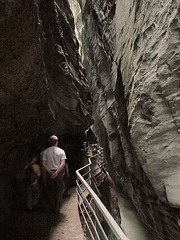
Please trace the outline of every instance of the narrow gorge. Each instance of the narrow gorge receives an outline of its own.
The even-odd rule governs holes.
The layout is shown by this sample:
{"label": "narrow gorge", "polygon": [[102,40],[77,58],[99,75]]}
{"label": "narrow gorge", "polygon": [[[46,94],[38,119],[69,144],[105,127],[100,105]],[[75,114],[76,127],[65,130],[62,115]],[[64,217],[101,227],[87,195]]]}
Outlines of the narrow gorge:
{"label": "narrow gorge", "polygon": [[[179,70],[180,16],[179,12],[180,4],[178,0],[54,0],[2,0],[0,7],[0,60],[1,64],[0,79],[0,102],[1,114],[0,131],[1,135],[0,144],[0,179],[1,183],[0,192],[0,239],[5,240],[35,239],[40,240],[45,238],[34,233],[30,237],[29,230],[24,233],[18,231],[17,210],[23,203],[24,199],[23,184],[23,169],[26,164],[29,149],[35,146],[41,151],[46,149],[48,137],[52,134],[58,135],[61,145],[65,150],[69,159],[72,182],[75,182],[75,170],[82,165],[81,154],[84,140],[84,133],[91,125],[100,145],[104,150],[104,156],[106,167],[114,183],[117,192],[123,192],[132,202],[154,240],[180,240],[180,74]],[[92,102],[93,106],[91,115],[88,109],[88,101]]]}

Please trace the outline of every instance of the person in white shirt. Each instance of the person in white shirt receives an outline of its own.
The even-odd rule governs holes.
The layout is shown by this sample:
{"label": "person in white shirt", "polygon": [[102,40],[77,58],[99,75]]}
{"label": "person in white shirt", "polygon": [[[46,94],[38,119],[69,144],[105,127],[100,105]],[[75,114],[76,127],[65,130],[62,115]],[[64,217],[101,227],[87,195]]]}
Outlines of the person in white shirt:
{"label": "person in white shirt", "polygon": [[63,192],[63,177],[65,166],[66,155],[64,150],[58,147],[57,148],[58,143],[58,139],[56,135],[52,135],[49,140],[50,140],[51,147],[50,147],[43,151],[42,158],[42,166],[43,166],[47,173],[47,193],[53,212],[59,212],[61,207]]}

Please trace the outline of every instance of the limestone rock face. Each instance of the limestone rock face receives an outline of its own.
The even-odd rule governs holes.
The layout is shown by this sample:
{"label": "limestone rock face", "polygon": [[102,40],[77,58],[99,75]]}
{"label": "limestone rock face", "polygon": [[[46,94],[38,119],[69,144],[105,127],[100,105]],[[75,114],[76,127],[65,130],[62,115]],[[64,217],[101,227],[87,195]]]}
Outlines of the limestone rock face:
{"label": "limestone rock face", "polygon": [[77,132],[83,131],[91,121],[85,116],[89,113],[86,108],[86,103],[89,91],[89,87],[84,75],[84,69],[81,63],[78,51],[78,43],[75,36],[73,16],[69,7],[68,0],[62,1],[41,1],[40,10],[45,41],[44,48],[44,60],[47,72],[49,96],[49,106],[54,119],[56,119],[59,127],[59,131],[63,133]]}
{"label": "limestone rock face", "polygon": [[122,188],[134,202],[143,220],[152,232],[155,239],[179,239],[178,213],[180,206],[180,93],[179,66],[179,1],[166,1],[150,0],[146,1],[116,0],[107,1],[97,0],[91,1],[79,0],[82,11],[85,34],[83,38],[84,61],[93,98],[95,122],[94,127],[100,143],[105,150],[105,156],[109,170],[117,186]]}
{"label": "limestone rock face", "polygon": [[0,76],[0,104],[1,116],[0,127],[1,141],[0,139],[1,148],[0,153],[1,157],[0,164],[0,202],[1,210],[0,222],[7,218],[16,203],[12,200],[18,195],[18,187],[15,180],[20,177],[19,173],[23,171],[23,167],[27,161],[27,154],[29,146],[33,139],[38,139],[42,148],[43,142],[50,134],[67,135],[71,138],[72,134],[77,135],[84,131],[92,122],[87,115],[86,103],[89,96],[89,88],[84,75],[84,70],[78,55],[78,44],[75,37],[73,18],[67,1],[16,1],[4,0],[0,5],[0,61],[1,65]]}

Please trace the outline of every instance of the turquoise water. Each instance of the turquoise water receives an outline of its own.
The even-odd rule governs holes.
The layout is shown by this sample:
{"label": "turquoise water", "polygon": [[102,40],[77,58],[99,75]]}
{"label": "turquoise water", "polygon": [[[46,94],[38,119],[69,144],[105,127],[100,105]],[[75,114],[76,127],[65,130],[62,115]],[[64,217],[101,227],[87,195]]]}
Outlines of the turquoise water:
{"label": "turquoise water", "polygon": [[118,204],[120,209],[121,217],[121,226],[127,237],[131,240],[152,240],[152,236],[150,234],[147,230],[145,225],[142,222],[135,208],[130,200],[126,197],[121,194],[119,194],[118,197]]}

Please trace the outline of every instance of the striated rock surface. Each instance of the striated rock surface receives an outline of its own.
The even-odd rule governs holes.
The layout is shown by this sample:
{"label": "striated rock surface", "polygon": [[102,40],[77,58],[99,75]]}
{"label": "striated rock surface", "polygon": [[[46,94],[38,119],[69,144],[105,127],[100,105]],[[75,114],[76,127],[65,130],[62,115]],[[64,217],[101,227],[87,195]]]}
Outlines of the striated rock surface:
{"label": "striated rock surface", "polygon": [[41,1],[40,6],[40,10],[45,41],[44,48],[44,60],[47,72],[49,96],[49,106],[53,115],[54,119],[56,119],[59,127],[59,132],[64,133],[68,133],[73,132],[77,133],[85,130],[88,124],[92,123],[90,119],[86,116],[88,112],[86,108],[86,104],[89,92],[89,87],[84,75],[84,69],[81,63],[78,51],[78,43],[75,36],[74,30],[74,23],[73,16],[69,7],[68,0],[62,1]]}
{"label": "striated rock surface", "polygon": [[[1,136],[0,143],[1,147],[0,152],[0,207],[1,209],[0,222],[5,221],[10,215],[18,201],[23,201],[24,195],[21,191],[18,181],[21,177],[22,172],[27,160],[27,156],[30,145],[33,143],[35,147],[40,147],[42,151],[50,134],[63,135],[65,140],[64,147],[70,148],[70,146],[75,139],[80,138],[81,134],[92,122],[88,115],[86,104],[89,97],[89,88],[84,75],[84,69],[81,63],[78,53],[78,44],[74,32],[74,26],[72,14],[67,1],[17,1],[3,0],[0,6],[0,61],[1,65],[0,76],[0,95],[1,111],[0,132]],[[76,151],[79,143],[75,141],[71,151],[75,150],[71,156],[78,166]]]}
{"label": "striated rock surface", "polygon": [[[180,107],[179,57],[179,0],[164,1],[150,0],[145,1],[121,0],[79,0],[83,15],[83,23],[78,9],[77,14],[78,27],[81,31],[82,47],[82,52],[94,105],[93,113],[95,120],[94,127],[100,143],[104,148],[107,167],[118,189],[123,189],[132,200],[143,220],[153,234],[154,239],[167,240],[179,239],[180,175],[180,150],[179,145]],[[2,225],[0,233],[0,239],[34,239],[34,235],[30,236],[31,224],[34,220],[30,215],[17,219],[18,212],[16,205],[22,206],[24,197],[20,185],[22,170],[27,160],[27,154],[31,143],[38,145],[43,149],[45,145],[45,140],[52,133],[60,136],[68,155],[76,169],[79,163],[78,149],[83,141],[81,133],[93,122],[86,108],[87,99],[90,99],[88,83],[84,76],[85,71],[78,56],[79,46],[74,33],[73,17],[67,0],[58,1],[46,0],[21,1],[3,0],[0,6],[0,61],[1,65],[0,78],[0,106],[1,112],[0,131],[1,135],[0,146],[0,221]],[[44,216],[46,227],[38,225],[38,240],[45,238],[40,233],[42,229],[49,230],[49,219]],[[22,232],[20,227],[24,221],[28,226],[28,232],[24,226]],[[42,219],[37,219],[40,224]]]}
{"label": "striated rock surface", "polygon": [[180,188],[180,104],[179,55],[179,1],[175,0],[169,1],[157,1],[109,0],[105,1],[99,0],[86,1],[79,0],[82,11],[84,28],[85,33],[82,37],[83,42],[84,60],[94,104],[93,112],[95,119],[94,129],[104,150],[109,171],[117,186],[123,189],[133,201],[143,220],[153,234],[154,239],[166,239],[170,240],[179,239],[180,235],[179,228]]}

